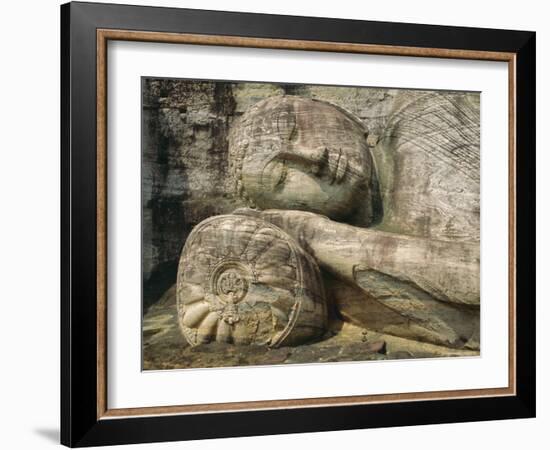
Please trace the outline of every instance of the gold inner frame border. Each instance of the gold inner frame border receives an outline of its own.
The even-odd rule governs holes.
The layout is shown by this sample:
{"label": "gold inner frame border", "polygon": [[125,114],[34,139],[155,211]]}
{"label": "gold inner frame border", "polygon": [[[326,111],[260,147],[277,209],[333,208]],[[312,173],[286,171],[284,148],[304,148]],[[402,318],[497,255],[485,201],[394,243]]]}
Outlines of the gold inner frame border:
{"label": "gold inner frame border", "polygon": [[[208,413],[354,405],[359,404],[390,403],[408,401],[440,400],[483,397],[512,396],[516,394],[516,182],[515,160],[516,150],[515,136],[516,122],[516,53],[452,49],[397,46],[366,44],[210,35],[106,29],[97,29],[96,65],[97,151],[97,218],[97,397],[97,419],[113,419],[126,417]],[[109,40],[241,47],[372,54],[398,56],[482,60],[507,62],[509,78],[508,98],[509,102],[508,139],[509,176],[508,189],[509,222],[508,227],[509,267],[509,300],[508,387],[475,389],[350,396],[238,402],[109,409],[107,403],[107,219],[107,46]]]}

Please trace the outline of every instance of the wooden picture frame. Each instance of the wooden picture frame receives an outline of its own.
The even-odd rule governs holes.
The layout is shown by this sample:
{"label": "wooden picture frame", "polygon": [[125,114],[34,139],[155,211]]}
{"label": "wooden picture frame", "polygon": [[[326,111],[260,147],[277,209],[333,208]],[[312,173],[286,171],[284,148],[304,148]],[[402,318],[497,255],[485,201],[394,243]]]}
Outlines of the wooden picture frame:
{"label": "wooden picture frame", "polygon": [[[61,6],[61,143],[61,205],[61,275],[61,442],[68,447],[306,432],[438,423],[535,417],[535,33],[530,32],[270,15],[85,3],[76,2]],[[208,404],[199,406],[181,405],[126,409],[110,409],[107,403],[106,317],[107,231],[106,227],[107,133],[106,101],[107,45],[108,40],[116,40],[334,52],[503,61],[508,63],[509,77],[509,339],[509,382],[506,388],[377,395]]]}

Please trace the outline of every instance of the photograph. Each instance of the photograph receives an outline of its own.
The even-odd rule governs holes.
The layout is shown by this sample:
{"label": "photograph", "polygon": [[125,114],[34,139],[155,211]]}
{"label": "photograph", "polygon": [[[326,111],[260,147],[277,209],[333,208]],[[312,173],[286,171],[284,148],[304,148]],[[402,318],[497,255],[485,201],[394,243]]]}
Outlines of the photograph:
{"label": "photograph", "polygon": [[479,357],[482,345],[480,341],[480,92],[283,83],[172,78],[141,76],[141,166],[142,370],[198,369],[222,367],[329,363],[436,358]]}

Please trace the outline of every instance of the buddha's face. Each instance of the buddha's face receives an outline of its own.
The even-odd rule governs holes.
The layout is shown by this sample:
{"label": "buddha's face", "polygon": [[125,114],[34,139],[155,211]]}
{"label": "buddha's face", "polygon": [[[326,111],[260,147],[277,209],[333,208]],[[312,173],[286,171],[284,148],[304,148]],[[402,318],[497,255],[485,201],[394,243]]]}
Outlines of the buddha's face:
{"label": "buddha's face", "polygon": [[311,211],[336,219],[344,218],[356,210],[358,202],[369,201],[368,182],[372,161],[367,147],[364,130],[360,123],[336,107],[327,103],[290,96],[271,98],[259,103],[244,115],[241,127],[232,138],[231,145],[241,145],[245,149],[240,175],[241,187],[251,201],[263,209],[293,209]]}

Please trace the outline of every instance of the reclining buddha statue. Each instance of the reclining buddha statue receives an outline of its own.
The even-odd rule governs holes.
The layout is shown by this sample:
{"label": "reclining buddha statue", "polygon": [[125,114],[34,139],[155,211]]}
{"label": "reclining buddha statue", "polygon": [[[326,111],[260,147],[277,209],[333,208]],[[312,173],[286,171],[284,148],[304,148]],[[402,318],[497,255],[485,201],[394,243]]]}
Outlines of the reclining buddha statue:
{"label": "reclining buddha statue", "polygon": [[250,206],[198,225],[186,242],[179,264],[177,297],[180,326],[190,344],[219,341],[241,344],[259,343],[273,346],[292,345],[321,337],[330,312],[365,329],[454,348],[479,349],[479,145],[478,108],[467,100],[432,92],[402,91],[397,97],[383,133],[374,137],[361,120],[338,106],[322,101],[287,95],[267,98],[250,107],[233,125],[229,138],[229,171],[234,180],[235,192]]}

